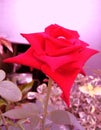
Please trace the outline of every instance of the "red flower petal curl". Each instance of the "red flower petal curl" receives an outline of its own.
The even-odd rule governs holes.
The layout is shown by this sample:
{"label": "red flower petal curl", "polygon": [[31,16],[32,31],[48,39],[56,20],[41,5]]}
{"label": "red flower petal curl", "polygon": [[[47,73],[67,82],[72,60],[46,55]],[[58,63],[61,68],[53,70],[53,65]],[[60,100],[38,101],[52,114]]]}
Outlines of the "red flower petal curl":
{"label": "red flower petal curl", "polygon": [[[82,69],[85,63],[90,57],[98,52],[98,51],[91,49],[87,48],[88,44],[78,39],[79,36],[77,32],[69,30],[57,25],[53,25],[48,27],[47,27],[43,33],[23,34],[22,35],[28,40],[31,45],[31,46],[26,52],[15,57],[4,60],[4,62],[13,63],[23,64],[24,65],[39,69],[40,70],[44,73],[50,77],[59,85],[63,92],[63,98],[69,106],[69,102],[70,91],[73,83],[78,73],[83,72],[83,69]],[[58,36],[62,36],[63,33],[63,37],[65,37],[64,41],[59,39]],[[66,44],[67,42],[67,46]]]}

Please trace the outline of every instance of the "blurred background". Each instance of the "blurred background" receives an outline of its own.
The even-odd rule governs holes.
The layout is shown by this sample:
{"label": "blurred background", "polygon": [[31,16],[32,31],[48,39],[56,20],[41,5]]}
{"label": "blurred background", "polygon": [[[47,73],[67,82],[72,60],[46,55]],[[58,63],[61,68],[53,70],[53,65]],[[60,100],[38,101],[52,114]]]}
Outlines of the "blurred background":
{"label": "blurred background", "polygon": [[[6,38],[12,42],[14,47],[15,55],[22,52],[26,50],[29,46],[26,40],[21,36],[20,37],[20,33],[30,33],[44,31],[44,28],[49,25],[55,23],[65,27],[66,28],[78,31],[80,35],[80,39],[85,41],[89,43],[91,48],[97,49],[97,50],[101,51],[101,5],[101,0],[0,0],[0,36],[2,36]],[[99,53],[90,58],[90,59],[85,65],[85,69],[88,73],[90,70],[97,69],[101,69],[101,53]],[[8,57],[9,54],[6,53],[4,57]]]}

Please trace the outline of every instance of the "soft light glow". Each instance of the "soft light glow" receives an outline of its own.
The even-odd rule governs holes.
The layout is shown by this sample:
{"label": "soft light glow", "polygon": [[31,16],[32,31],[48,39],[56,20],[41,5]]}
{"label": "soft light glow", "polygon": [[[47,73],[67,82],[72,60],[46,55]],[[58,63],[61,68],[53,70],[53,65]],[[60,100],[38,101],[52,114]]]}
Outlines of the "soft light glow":
{"label": "soft light glow", "polygon": [[[69,29],[77,30],[79,32],[81,39],[89,43],[91,47],[96,49],[101,50],[101,35],[100,37],[101,31],[101,19],[100,14],[101,16],[101,10],[100,6],[101,4],[101,0],[29,0],[1,0],[0,3],[0,36],[3,36],[8,39],[14,42],[27,44],[27,42],[21,35],[20,37],[20,33],[27,33],[44,31],[44,28],[49,25],[52,24],[56,23]],[[94,57],[91,62],[90,60],[92,66],[96,66],[97,68],[101,68],[101,60],[98,60],[96,65],[95,59],[100,58],[101,53]]]}
{"label": "soft light glow", "polygon": [[[0,2],[0,5],[2,9],[1,14],[2,19],[0,22],[1,22],[0,27],[1,28],[0,32],[7,37],[13,41],[15,41],[21,43],[23,42],[26,43],[28,42],[18,34],[21,33],[27,33],[39,31],[43,31],[45,27],[49,25],[49,24],[56,23],[67,28],[78,30],[81,36],[85,41],[85,39],[89,42],[93,43],[93,41],[95,42],[96,39],[100,39],[99,36],[99,32],[101,28],[101,27],[99,27],[100,22],[99,19],[99,14],[97,14],[101,12],[99,11],[100,7],[100,0],[53,0],[15,0],[17,1],[11,0],[5,0],[4,2]],[[93,37],[94,40],[92,40]],[[10,29],[10,34],[9,32]]]}

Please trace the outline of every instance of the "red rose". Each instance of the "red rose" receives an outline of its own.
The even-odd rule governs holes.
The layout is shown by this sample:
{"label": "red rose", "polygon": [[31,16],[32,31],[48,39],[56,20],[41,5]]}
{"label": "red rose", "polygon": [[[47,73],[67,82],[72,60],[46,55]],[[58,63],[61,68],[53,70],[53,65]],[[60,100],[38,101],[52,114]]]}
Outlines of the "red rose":
{"label": "red rose", "polygon": [[29,49],[24,53],[19,55],[12,58],[5,59],[4,62],[12,63],[16,63],[21,64],[35,68],[36,68],[42,71],[47,75],[50,77],[59,85],[63,92],[63,98],[68,105],[69,105],[69,101],[70,91],[73,83],[78,73],[83,73],[83,71],[82,67],[83,67],[85,62],[94,54],[98,52],[98,51],[88,48],[87,49],[88,44],[80,40],[79,39],[79,34],[75,31],[67,29],[56,24],[55,24],[47,27],[44,32],[28,34],[21,34],[22,36],[26,38],[31,45]]}

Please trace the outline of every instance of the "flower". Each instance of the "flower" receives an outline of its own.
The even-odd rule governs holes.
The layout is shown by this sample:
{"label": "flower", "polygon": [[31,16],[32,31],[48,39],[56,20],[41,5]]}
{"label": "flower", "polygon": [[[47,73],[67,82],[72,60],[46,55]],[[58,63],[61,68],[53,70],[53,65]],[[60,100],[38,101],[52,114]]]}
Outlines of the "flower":
{"label": "flower", "polygon": [[65,101],[67,104],[68,106],[70,103],[69,99],[70,95],[70,91],[73,83],[78,73],[84,73],[83,69],[82,69],[86,61],[93,55],[98,52],[99,51],[97,51],[93,49],[87,48],[88,44],[84,42],[79,39],[79,35],[77,31],[70,30],[56,24],[49,25],[51,26],[46,27],[44,32],[35,33],[27,34],[21,34],[31,45],[29,49],[26,52],[14,57],[10,58],[4,60],[4,62],[12,63],[16,63],[32,67],[40,70],[50,77],[51,78],[59,85],[63,92],[63,94],[62,96]]}

